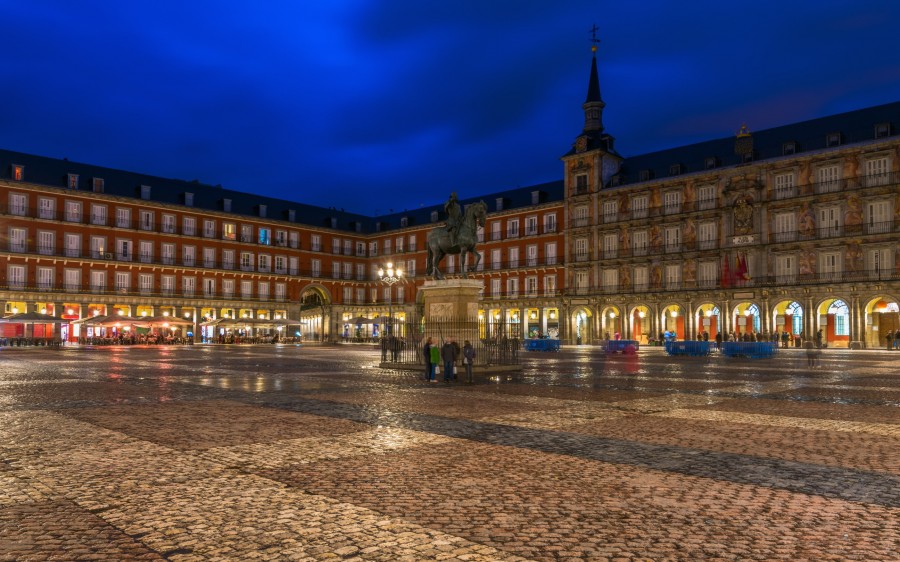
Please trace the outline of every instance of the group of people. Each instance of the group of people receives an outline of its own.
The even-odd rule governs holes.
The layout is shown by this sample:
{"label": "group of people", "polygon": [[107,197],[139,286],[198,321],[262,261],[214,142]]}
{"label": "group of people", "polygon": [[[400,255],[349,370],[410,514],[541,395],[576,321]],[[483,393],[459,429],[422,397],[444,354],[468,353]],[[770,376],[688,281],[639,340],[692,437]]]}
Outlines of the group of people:
{"label": "group of people", "polygon": [[466,382],[473,383],[472,366],[476,356],[476,351],[469,340],[465,340],[462,349],[453,338],[446,338],[441,346],[436,345],[432,337],[428,337],[423,347],[423,357],[425,365],[425,380],[436,383],[440,369],[443,368],[443,381],[447,383],[457,380],[457,360],[461,357],[466,373]]}
{"label": "group of people", "polygon": [[888,330],[885,337],[886,341],[886,349],[890,350],[892,349],[896,350],[900,350],[900,329],[897,329],[894,333]]}

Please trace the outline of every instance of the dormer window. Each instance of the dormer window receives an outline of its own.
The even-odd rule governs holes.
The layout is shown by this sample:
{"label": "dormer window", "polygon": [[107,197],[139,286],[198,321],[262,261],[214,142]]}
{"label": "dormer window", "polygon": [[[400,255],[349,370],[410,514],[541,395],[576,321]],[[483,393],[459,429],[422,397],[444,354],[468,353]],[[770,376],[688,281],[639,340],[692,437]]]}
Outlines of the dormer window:
{"label": "dormer window", "polygon": [[652,170],[648,169],[644,170],[639,171],[639,177],[640,181],[648,181],[652,179],[653,179],[654,175]]}
{"label": "dormer window", "polygon": [[290,208],[287,212],[288,221],[291,222],[296,222],[296,211]]}
{"label": "dormer window", "polygon": [[704,167],[707,171],[719,167],[720,163],[719,159],[714,156],[705,158]]}
{"label": "dormer window", "polygon": [[834,147],[842,145],[842,134],[839,132],[833,132],[826,135],[826,147]]}
{"label": "dormer window", "polygon": [[222,208],[223,212],[231,212],[232,208],[232,200],[227,198],[221,200]]}
{"label": "dormer window", "polygon": [[24,165],[13,164],[11,167],[11,176],[14,181],[24,181]]}
{"label": "dormer window", "polygon": [[496,210],[501,212],[504,208],[504,200],[502,197],[498,197],[497,199],[496,197]]}
{"label": "dormer window", "polygon": [[431,222],[437,222],[439,218],[438,213],[436,210],[431,212]]}
{"label": "dormer window", "polygon": [[267,214],[267,205],[266,205],[261,204],[257,206],[258,214],[258,216],[262,218],[266,218]]}
{"label": "dormer window", "polygon": [[875,139],[886,138],[892,134],[892,127],[890,122],[886,122],[884,123],[880,123],[875,125]]}
{"label": "dormer window", "polygon": [[540,203],[541,195],[541,191],[537,190],[531,192],[531,203],[532,205],[536,205]]}
{"label": "dormer window", "polygon": [[403,227],[407,227],[409,223],[409,221],[408,217],[401,217],[400,222],[400,226]]}
{"label": "dormer window", "polygon": [[193,206],[194,200],[194,194],[190,192],[185,192],[183,195],[184,205],[189,207]]}
{"label": "dormer window", "polygon": [[330,222],[331,228],[337,228],[338,224],[338,220],[337,217],[330,217]]}
{"label": "dormer window", "polygon": [[782,148],[782,155],[792,155],[798,152],[798,143],[795,141],[791,141],[783,143]]}
{"label": "dormer window", "polygon": [[70,173],[67,176],[67,187],[70,189],[78,189],[79,185],[79,175]]}
{"label": "dormer window", "polygon": [[103,193],[105,188],[105,184],[104,179],[100,178],[94,177],[92,181],[92,186],[93,192],[98,193]]}
{"label": "dormer window", "polygon": [[140,193],[141,199],[145,200],[149,200],[151,197],[151,186],[145,185],[141,185],[140,188]]}
{"label": "dormer window", "polygon": [[355,225],[355,232],[360,233],[362,232],[362,223],[358,221],[354,223]]}
{"label": "dormer window", "polygon": [[682,174],[684,170],[683,164],[679,163],[673,164],[669,167],[669,175],[674,176]]}

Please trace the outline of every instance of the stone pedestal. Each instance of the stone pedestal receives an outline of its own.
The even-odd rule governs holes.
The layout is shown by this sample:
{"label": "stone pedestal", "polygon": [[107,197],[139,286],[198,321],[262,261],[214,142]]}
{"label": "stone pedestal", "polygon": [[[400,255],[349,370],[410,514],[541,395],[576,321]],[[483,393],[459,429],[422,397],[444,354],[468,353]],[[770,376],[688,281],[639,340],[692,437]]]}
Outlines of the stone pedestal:
{"label": "stone pedestal", "polygon": [[427,326],[429,321],[477,321],[478,303],[478,296],[483,286],[481,281],[462,279],[452,279],[450,280],[428,280],[419,290],[423,295],[425,321]]}

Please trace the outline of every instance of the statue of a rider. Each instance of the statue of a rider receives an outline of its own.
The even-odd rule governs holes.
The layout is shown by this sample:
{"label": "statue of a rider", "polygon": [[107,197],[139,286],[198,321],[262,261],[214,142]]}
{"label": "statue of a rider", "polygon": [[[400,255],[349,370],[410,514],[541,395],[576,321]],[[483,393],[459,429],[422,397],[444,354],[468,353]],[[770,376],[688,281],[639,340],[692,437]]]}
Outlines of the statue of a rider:
{"label": "statue of a rider", "polygon": [[446,226],[446,230],[450,237],[453,246],[457,246],[457,235],[461,222],[462,216],[461,207],[458,201],[456,192],[452,192],[448,200],[444,205],[444,209],[448,216]]}

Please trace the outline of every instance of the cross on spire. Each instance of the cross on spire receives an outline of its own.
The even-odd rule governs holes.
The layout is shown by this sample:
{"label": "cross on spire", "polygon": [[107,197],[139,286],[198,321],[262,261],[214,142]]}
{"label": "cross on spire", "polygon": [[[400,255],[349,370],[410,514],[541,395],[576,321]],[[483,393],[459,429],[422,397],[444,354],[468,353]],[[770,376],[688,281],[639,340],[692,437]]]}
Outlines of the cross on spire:
{"label": "cross on spire", "polygon": [[597,48],[597,44],[600,44],[600,39],[597,38],[597,32],[599,29],[595,23],[589,31],[592,35],[591,42],[593,43],[592,48],[592,52],[596,52]]}

